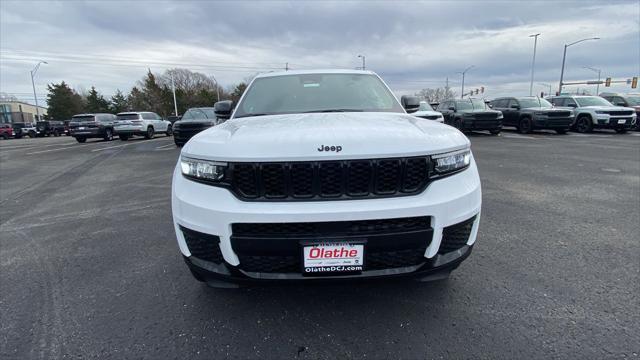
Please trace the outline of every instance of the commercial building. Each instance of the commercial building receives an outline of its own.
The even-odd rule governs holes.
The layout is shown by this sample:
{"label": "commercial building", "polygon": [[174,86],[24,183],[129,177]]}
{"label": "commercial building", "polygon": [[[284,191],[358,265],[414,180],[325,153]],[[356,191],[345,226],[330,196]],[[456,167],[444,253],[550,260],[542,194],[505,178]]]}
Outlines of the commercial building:
{"label": "commercial building", "polygon": [[[36,106],[25,102],[15,101],[0,101],[0,123],[16,123],[23,122],[32,123],[37,121],[37,115]],[[40,116],[42,118],[47,115],[47,108],[38,105]]]}

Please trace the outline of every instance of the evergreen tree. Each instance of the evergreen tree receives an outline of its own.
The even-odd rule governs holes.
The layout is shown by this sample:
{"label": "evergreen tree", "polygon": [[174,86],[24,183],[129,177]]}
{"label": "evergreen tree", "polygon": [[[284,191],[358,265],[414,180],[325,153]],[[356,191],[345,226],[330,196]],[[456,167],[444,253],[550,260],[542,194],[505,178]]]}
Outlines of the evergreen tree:
{"label": "evergreen tree", "polygon": [[86,98],[85,111],[87,113],[104,113],[109,112],[109,102],[92,86]]}
{"label": "evergreen tree", "polygon": [[127,100],[127,99],[122,92],[118,89],[115,94],[111,97],[110,106],[110,111],[115,114],[122,112],[128,111],[129,109],[129,104]]}
{"label": "evergreen tree", "polygon": [[83,112],[83,101],[80,95],[78,94],[63,81],[59,84],[53,84],[47,85],[48,92],[47,97],[48,113],[48,117],[55,120],[66,120],[71,118],[72,116]]}

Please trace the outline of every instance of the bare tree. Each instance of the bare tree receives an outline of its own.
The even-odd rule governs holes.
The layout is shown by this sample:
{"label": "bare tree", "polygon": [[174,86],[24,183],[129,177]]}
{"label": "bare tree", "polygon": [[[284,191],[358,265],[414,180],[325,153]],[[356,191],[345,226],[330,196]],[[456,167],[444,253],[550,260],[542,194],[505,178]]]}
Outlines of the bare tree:
{"label": "bare tree", "polygon": [[419,92],[414,95],[430,103],[438,103],[444,100],[451,99],[456,97],[456,92],[452,91],[450,87],[443,87],[439,88],[429,88],[420,90]]}

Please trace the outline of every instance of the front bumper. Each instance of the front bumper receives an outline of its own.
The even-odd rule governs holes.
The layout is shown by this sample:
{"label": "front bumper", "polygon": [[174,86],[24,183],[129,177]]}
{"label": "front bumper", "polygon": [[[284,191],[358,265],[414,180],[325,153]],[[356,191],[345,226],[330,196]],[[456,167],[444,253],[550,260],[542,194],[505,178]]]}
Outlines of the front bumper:
{"label": "front bumper", "polygon": [[599,115],[596,119],[593,124],[594,128],[607,129],[620,129],[629,130],[635,127],[637,120],[636,116],[619,116]]}
{"label": "front bumper", "polygon": [[207,129],[209,127],[204,127],[200,128],[196,128],[194,129],[188,128],[189,129],[178,128],[174,128],[173,131],[173,136],[176,141],[186,143],[190,138],[194,136],[198,133]]}
{"label": "front bumper", "polygon": [[[473,159],[469,168],[457,174],[434,181],[421,194],[406,197],[332,201],[294,202],[246,202],[239,200],[227,189],[194,182],[183,177],[178,166],[174,172],[172,190],[172,207],[174,226],[180,250],[190,268],[203,277],[211,277],[233,281],[262,281],[285,280],[316,281],[323,280],[369,278],[410,275],[428,275],[453,269],[468,255],[475,241],[479,225],[481,202],[481,188],[476,165]],[[302,276],[301,272],[269,273],[245,271],[232,242],[233,235],[232,230],[233,224],[244,223],[308,223],[396,219],[429,216],[432,234],[424,242],[423,262],[417,266],[399,267],[369,271],[348,275],[313,277]],[[205,261],[192,255],[183,232],[184,228],[219,238],[220,263]],[[462,247],[447,253],[439,252],[444,229],[471,219],[468,236],[463,239]]]}

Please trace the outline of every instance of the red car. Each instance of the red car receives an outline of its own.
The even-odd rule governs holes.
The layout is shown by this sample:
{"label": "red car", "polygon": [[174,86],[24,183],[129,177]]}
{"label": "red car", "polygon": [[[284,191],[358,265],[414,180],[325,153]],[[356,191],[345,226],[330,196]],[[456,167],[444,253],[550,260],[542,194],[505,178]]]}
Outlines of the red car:
{"label": "red car", "polygon": [[0,137],[6,140],[7,139],[14,136],[13,129],[14,128],[10,125],[12,124],[0,124]]}

